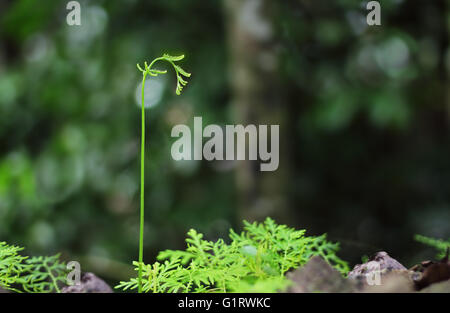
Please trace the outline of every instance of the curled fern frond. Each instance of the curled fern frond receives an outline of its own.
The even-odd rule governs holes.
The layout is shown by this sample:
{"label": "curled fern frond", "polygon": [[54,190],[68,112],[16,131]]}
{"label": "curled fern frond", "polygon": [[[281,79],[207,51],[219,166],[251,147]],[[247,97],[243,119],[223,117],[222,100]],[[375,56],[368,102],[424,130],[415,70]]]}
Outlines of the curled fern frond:
{"label": "curled fern frond", "polygon": [[165,61],[170,63],[174,69],[176,73],[177,82],[176,91],[176,95],[180,95],[182,91],[184,86],[186,86],[188,82],[184,79],[190,77],[191,73],[186,72],[185,70],[175,63],[184,59],[184,55],[176,56],[172,56],[168,54],[162,54],[164,55],[155,59],[149,64],[146,62],[144,62],[144,69],[138,63],[137,66],[138,70],[142,72],[144,76],[149,75],[154,77],[160,74],[165,74],[168,72],[165,70],[153,69],[152,66],[158,61]]}

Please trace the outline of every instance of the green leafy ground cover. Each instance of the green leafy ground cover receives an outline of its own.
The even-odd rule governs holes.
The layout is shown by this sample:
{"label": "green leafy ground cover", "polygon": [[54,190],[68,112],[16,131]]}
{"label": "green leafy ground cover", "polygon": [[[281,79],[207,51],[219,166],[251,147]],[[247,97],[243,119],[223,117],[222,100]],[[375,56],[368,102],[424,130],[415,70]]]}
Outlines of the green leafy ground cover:
{"label": "green leafy ground cover", "polygon": [[[215,242],[205,240],[202,234],[192,229],[188,233],[186,250],[166,250],[159,253],[158,262],[143,265],[143,292],[273,292],[287,288],[289,283],[285,276],[286,272],[303,265],[312,257],[318,255],[322,257],[330,264],[343,274],[347,273],[349,269],[348,264],[336,255],[340,244],[326,241],[326,234],[319,236],[305,236],[305,230],[296,230],[285,225],[278,225],[272,219],[268,218],[262,223],[251,223],[244,221],[244,231],[239,234],[230,229],[230,243],[220,239]],[[139,283],[138,278],[133,278],[129,281],[122,281],[116,288],[126,290],[138,288]],[[138,272],[140,263],[134,262]]]}

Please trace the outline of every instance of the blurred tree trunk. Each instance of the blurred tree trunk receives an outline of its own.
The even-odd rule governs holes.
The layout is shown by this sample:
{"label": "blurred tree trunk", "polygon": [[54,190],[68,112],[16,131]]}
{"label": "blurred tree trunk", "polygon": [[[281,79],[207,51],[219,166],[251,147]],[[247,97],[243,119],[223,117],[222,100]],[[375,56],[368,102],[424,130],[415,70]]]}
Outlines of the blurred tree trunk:
{"label": "blurred tree trunk", "polygon": [[278,170],[271,172],[260,172],[260,161],[238,161],[236,174],[239,202],[238,218],[251,221],[264,219],[268,215],[280,222],[285,222],[289,220],[289,213],[287,203],[287,176],[289,164],[286,159],[288,152],[284,150],[289,144],[282,141],[286,136],[283,123],[286,119],[286,113],[279,79],[277,47],[274,41],[274,31],[270,13],[273,12],[270,7],[271,2],[266,0],[224,0],[227,26],[228,43],[230,59],[229,75],[233,93],[232,104],[236,123],[247,125],[275,124],[280,125],[280,160]]}
{"label": "blurred tree trunk", "polygon": [[450,26],[448,20],[450,13],[450,0],[441,0],[439,5],[440,7],[440,11],[442,15],[441,20],[441,36],[440,49],[441,53],[439,65],[442,70],[441,77],[443,79],[444,99],[446,107],[448,111],[449,121],[450,123],[450,64],[448,64],[450,61],[450,37],[449,30]]}

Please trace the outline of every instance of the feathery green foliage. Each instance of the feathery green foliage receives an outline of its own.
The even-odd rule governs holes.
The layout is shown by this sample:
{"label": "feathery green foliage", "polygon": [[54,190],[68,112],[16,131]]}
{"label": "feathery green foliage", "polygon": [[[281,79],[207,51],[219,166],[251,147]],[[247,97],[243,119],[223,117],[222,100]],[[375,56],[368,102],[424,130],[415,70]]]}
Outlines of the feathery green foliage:
{"label": "feathery green foliage", "polygon": [[[203,235],[192,229],[188,232],[187,245],[186,250],[168,250],[160,252],[158,256],[159,261],[149,265],[142,264],[143,272],[143,281],[142,290],[147,292],[272,292],[285,289],[290,284],[285,276],[285,272],[303,265],[313,256],[319,255],[343,274],[348,273],[348,264],[335,255],[340,245],[326,241],[326,235],[316,236],[305,236],[305,230],[296,230],[285,225],[277,225],[272,219],[268,218],[262,223],[249,223],[245,221],[244,231],[239,234],[230,229],[230,237],[231,241],[228,245],[222,238],[215,242],[204,240]],[[130,281],[122,282],[116,287],[125,290],[138,288],[138,279],[133,277]],[[138,271],[140,262],[133,262]]]}
{"label": "feathery green foliage", "polygon": [[440,259],[444,258],[445,255],[448,248],[449,249],[450,247],[450,239],[446,241],[445,241],[441,239],[436,239],[429,237],[428,237],[421,235],[415,235],[415,240],[426,245],[433,247],[438,251],[436,258]]}
{"label": "feathery green foliage", "polygon": [[65,283],[67,272],[66,265],[59,260],[59,254],[51,256],[43,256],[33,257],[26,260],[27,267],[23,275],[19,278],[18,282],[22,285],[23,290],[30,293],[49,293],[54,292],[61,293],[57,283]]}
{"label": "feathery green foliage", "polygon": [[61,292],[57,283],[64,283],[67,272],[66,265],[59,260],[59,255],[50,256],[28,257],[18,254],[24,248],[16,246],[9,245],[4,242],[0,242],[0,287],[13,291],[19,292],[40,293]]}
{"label": "feathery green foliage", "polygon": [[19,251],[23,250],[23,248],[16,246],[6,244],[6,242],[0,242],[0,287],[7,289],[11,289],[12,285],[16,284],[17,281],[21,274],[25,272],[27,266],[23,263],[26,257],[20,256]]}

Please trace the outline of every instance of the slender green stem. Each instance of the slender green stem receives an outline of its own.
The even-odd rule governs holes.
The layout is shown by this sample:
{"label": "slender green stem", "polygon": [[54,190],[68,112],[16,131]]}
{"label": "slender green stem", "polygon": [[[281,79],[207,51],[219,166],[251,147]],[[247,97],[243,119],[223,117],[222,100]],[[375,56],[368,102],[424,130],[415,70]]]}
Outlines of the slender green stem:
{"label": "slender green stem", "polygon": [[143,253],[144,225],[144,172],[145,150],[145,96],[145,81],[147,72],[143,72],[142,89],[142,96],[141,119],[141,164],[140,175],[141,179],[140,184],[140,223],[139,246],[139,263],[138,286],[138,292],[141,293],[142,291],[142,275]]}

